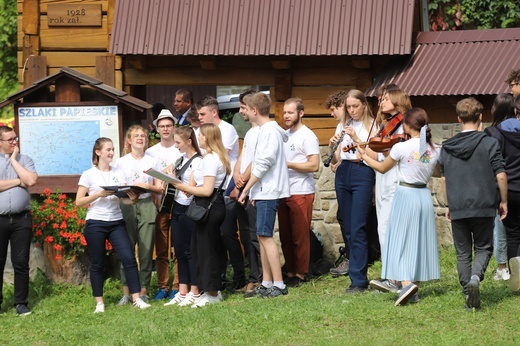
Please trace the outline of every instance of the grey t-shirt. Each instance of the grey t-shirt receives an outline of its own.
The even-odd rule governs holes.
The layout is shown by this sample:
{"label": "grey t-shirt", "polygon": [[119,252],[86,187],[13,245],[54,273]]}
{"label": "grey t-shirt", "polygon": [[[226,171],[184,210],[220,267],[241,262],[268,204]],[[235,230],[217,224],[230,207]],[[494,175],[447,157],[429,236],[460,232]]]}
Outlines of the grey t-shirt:
{"label": "grey t-shirt", "polygon": [[[0,215],[18,213],[30,210],[30,195],[28,189],[18,186],[0,192]],[[6,154],[0,156],[0,180],[7,180],[19,178],[10,161],[10,155]],[[24,168],[32,172],[35,172],[34,162],[31,158],[25,155],[19,154],[17,160]]]}

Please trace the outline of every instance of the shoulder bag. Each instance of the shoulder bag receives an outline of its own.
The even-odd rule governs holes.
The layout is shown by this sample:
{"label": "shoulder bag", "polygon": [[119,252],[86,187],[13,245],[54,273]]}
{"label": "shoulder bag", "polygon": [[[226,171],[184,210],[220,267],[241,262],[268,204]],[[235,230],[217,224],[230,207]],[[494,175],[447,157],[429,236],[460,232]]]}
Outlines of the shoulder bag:
{"label": "shoulder bag", "polygon": [[[187,209],[185,213],[187,217],[196,222],[201,223],[205,222],[209,214],[211,208],[216,199],[218,194],[222,192],[223,185],[227,178],[227,175],[226,175],[219,187],[211,196],[206,198],[194,197]],[[209,199],[209,205],[205,206],[199,204],[206,204]]]}

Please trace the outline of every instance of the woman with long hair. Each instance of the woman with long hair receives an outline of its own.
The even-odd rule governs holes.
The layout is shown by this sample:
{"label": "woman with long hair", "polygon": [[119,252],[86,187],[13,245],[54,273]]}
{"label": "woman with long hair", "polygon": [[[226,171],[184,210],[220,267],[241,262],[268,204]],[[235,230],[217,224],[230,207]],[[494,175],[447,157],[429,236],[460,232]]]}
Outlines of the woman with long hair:
{"label": "woman with long hair", "polygon": [[343,223],[342,227],[345,233],[343,237],[347,239],[350,252],[349,271],[349,276],[351,280],[351,285],[345,293],[355,293],[365,291],[368,285],[367,273],[368,263],[368,250],[367,223],[372,204],[373,188],[375,180],[375,174],[373,170],[362,162],[356,155],[357,144],[368,141],[374,132],[374,120],[369,106],[365,96],[361,91],[353,89],[347,93],[345,101],[345,112],[343,121],[347,126],[340,130],[331,140],[331,147],[337,142],[343,131],[345,134],[342,141],[334,154],[333,164],[337,161],[341,161],[336,171],[335,180],[335,187],[338,203],[338,209],[341,217],[339,221]]}
{"label": "woman with long hair", "polygon": [[395,302],[396,306],[405,304],[409,300],[418,301],[417,290],[420,281],[427,281],[440,278],[440,271],[434,210],[430,191],[427,187],[427,183],[432,175],[440,153],[439,148],[432,143],[430,130],[428,126],[428,116],[422,108],[414,108],[404,113],[403,120],[404,131],[412,138],[407,141],[395,144],[386,158],[383,162],[379,162],[371,157],[365,150],[360,149],[357,155],[371,167],[383,174],[387,172],[393,167],[398,166],[398,178],[399,182],[393,200],[391,208],[391,217],[388,222],[387,235],[382,256],[382,278],[401,282],[402,286],[399,297]]}
{"label": "woman with long hair", "polygon": [[[179,292],[168,302],[164,304],[165,306],[174,305],[184,306],[193,304],[194,301],[200,297],[200,291],[198,285],[198,277],[195,259],[192,257],[191,248],[191,242],[195,228],[195,223],[185,215],[187,209],[193,198],[194,197],[182,191],[178,191],[175,196],[174,206],[170,224],[172,232],[172,241],[176,256],[179,276]],[[202,161],[202,157],[194,130],[188,126],[181,126],[174,130],[174,142],[176,147],[182,154],[181,160],[177,167],[169,167],[167,172],[175,176],[185,184],[190,184],[193,173],[200,165]]]}
{"label": "woman with long hair", "polygon": [[[121,204],[121,208],[126,224],[128,234],[133,247],[138,246],[139,269],[139,273],[141,284],[141,298],[146,302],[148,301],[147,290],[150,286],[152,271],[152,258],[155,239],[155,222],[157,211],[156,207],[152,199],[151,193],[162,194],[162,182],[156,181],[150,176],[144,173],[144,171],[157,166],[157,161],[149,155],[145,155],[145,151],[148,147],[148,135],[146,130],[140,125],[133,125],[126,131],[124,150],[124,155],[115,162],[114,167],[122,171],[124,175],[124,182],[128,185],[135,185],[152,191],[140,194],[136,203],[132,205],[127,205]],[[123,296],[118,305],[124,305],[130,302],[128,287],[126,284],[126,279],[123,271],[121,271],[121,277],[123,285]]]}
{"label": "woman with long hair", "polygon": [[206,152],[199,167],[194,170],[190,184],[182,183],[173,184],[178,190],[194,196],[196,203],[201,206],[208,207],[212,196],[216,193],[216,198],[204,221],[195,223],[195,231],[192,238],[191,253],[197,264],[199,287],[206,292],[193,302],[192,307],[200,307],[222,301],[222,296],[219,290],[221,286],[220,269],[220,255],[222,251],[220,229],[225,217],[225,205],[221,187],[227,176],[232,172],[226,149],[224,147],[220,130],[216,125],[208,123],[200,126],[199,141],[200,148],[205,149]]}
{"label": "woman with long hair", "polygon": [[[123,172],[110,166],[114,155],[114,147],[111,139],[102,137],[97,139],[92,150],[92,161],[93,167],[84,172],[80,177],[78,190],[76,196],[76,206],[82,206],[89,205],[84,233],[90,260],[90,278],[93,294],[97,303],[95,313],[101,313],[105,311],[103,295],[104,274],[105,244],[108,239],[121,262],[127,279],[128,291],[135,306],[141,309],[151,307],[140,298],[141,289],[135,253],[127,233],[124,219],[120,207],[119,198],[114,195],[114,191],[105,190],[100,186],[126,185]],[[129,190],[129,198],[122,198],[121,202],[127,204],[136,203],[138,196]]]}

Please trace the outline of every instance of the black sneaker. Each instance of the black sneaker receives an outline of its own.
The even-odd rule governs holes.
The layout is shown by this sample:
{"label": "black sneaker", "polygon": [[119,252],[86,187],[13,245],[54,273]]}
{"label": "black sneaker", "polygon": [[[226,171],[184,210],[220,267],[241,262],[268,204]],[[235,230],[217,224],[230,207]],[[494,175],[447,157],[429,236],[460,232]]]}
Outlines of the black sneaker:
{"label": "black sneaker", "polygon": [[298,278],[300,277],[294,276],[287,279],[286,284],[289,287],[299,287],[303,282],[304,284],[305,280]]}
{"label": "black sneaker", "polygon": [[253,298],[259,296],[263,296],[269,289],[262,285],[261,285],[257,287],[257,288],[250,292],[245,293],[244,296],[245,299]]}
{"label": "black sneaker", "polygon": [[347,290],[346,288],[345,294],[353,294],[362,293],[368,290],[366,289],[368,288],[356,286],[350,286]]}
{"label": "black sneaker", "polygon": [[288,293],[287,285],[284,289],[283,287],[283,289],[276,286],[273,286],[264,294],[260,297],[265,298],[271,298],[289,294]]}
{"label": "black sneaker", "polygon": [[475,276],[471,278],[471,279],[467,285],[467,289],[468,295],[467,294],[466,304],[469,309],[479,309],[481,304],[480,301],[479,282],[480,284],[479,278]]}
{"label": "black sneaker", "polygon": [[31,314],[31,312],[25,304],[20,304],[16,306],[16,311],[19,317],[20,316],[25,316]]}
{"label": "black sneaker", "polygon": [[401,305],[405,305],[411,298],[413,296],[417,293],[418,289],[418,286],[412,283],[402,289],[399,296],[394,305],[397,306]]}

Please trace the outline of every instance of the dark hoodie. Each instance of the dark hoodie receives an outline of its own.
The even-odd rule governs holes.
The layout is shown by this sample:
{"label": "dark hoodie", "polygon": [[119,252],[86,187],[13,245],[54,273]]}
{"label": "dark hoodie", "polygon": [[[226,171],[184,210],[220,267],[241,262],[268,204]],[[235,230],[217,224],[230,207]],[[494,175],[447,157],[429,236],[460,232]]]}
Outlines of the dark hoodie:
{"label": "dark hoodie", "polygon": [[443,143],[439,162],[441,166],[441,174],[445,177],[446,185],[447,199],[452,220],[477,217],[494,217],[497,212],[499,197],[497,186],[496,175],[505,171],[505,164],[497,140],[482,132],[474,131],[460,132]]}
{"label": "dark hoodie", "polygon": [[507,131],[502,128],[501,124],[497,127],[489,127],[485,129],[485,132],[498,140],[501,152],[505,159],[506,167],[506,172],[508,183],[508,190],[518,192],[520,192],[520,125],[520,120],[516,119],[510,119],[505,122],[509,122],[512,126],[516,124],[516,127],[506,127],[511,130],[518,129],[515,131]]}

